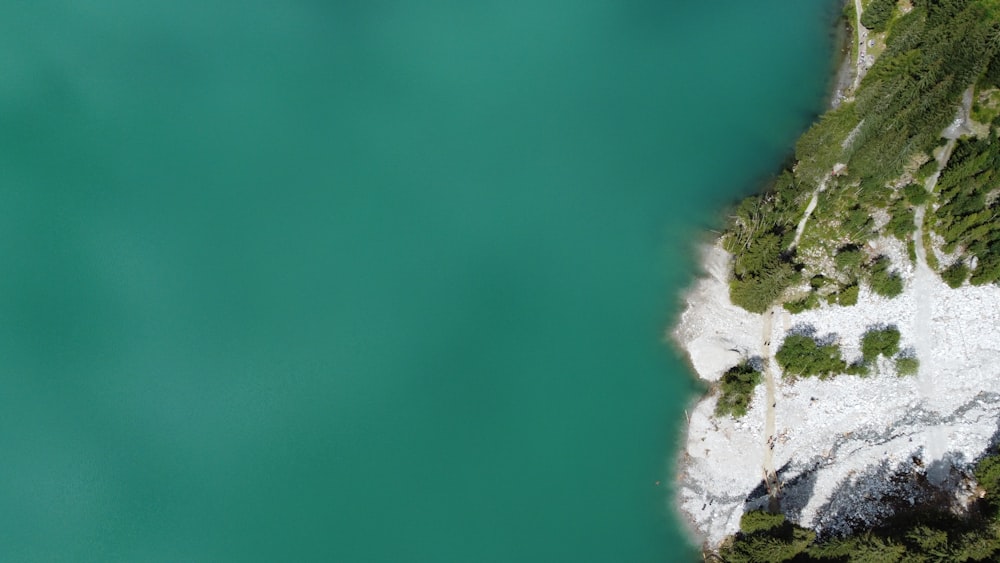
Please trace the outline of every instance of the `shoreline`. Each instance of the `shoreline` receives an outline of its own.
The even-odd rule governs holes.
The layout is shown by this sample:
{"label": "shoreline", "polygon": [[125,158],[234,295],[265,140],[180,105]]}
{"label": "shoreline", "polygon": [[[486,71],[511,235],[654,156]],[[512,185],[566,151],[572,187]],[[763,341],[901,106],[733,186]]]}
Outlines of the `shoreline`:
{"label": "shoreline", "polygon": [[[887,475],[912,474],[937,488],[957,491],[956,507],[971,499],[974,491],[967,472],[971,463],[995,442],[1000,431],[1000,383],[992,367],[1000,364],[1000,288],[990,286],[950,288],[938,278],[922,279],[912,266],[901,269],[907,289],[896,299],[885,299],[863,287],[858,305],[850,307],[828,306],[794,315],[781,309],[769,337],[775,346],[798,326],[809,325],[841,342],[845,358],[851,361],[860,354],[859,340],[866,328],[887,321],[898,325],[902,334],[901,348],[913,348],[922,361],[918,376],[897,377],[888,361],[879,362],[877,373],[865,378],[841,374],[825,381],[813,378],[777,381],[777,441],[772,450],[782,485],[781,507],[792,522],[827,532],[845,532],[859,521],[874,522],[892,512],[892,503],[908,496],[915,503],[933,493],[925,486],[889,484]],[[737,531],[743,510],[765,507],[769,496],[763,488],[765,388],[757,386],[748,414],[740,420],[714,417],[715,394],[708,393],[694,400],[684,432],[684,446],[675,458],[675,493],[673,507],[696,544],[712,548]],[[717,265],[729,255],[717,244],[701,248],[706,273],[684,294],[687,305],[670,335],[686,351],[699,379],[711,384],[727,367],[725,361],[706,357],[713,351],[728,359],[732,343],[744,343],[746,356],[765,353],[751,342],[763,316],[747,313],[720,296],[729,288]],[[893,240],[880,240],[876,251],[890,255],[900,265],[905,259],[905,245]],[[930,311],[930,318],[919,319],[918,302]]]}
{"label": "shoreline", "polygon": [[[706,229],[698,232],[689,250],[694,256],[693,261],[696,267],[692,281],[676,297],[676,313],[669,323],[664,339],[685,363],[692,381],[701,388],[701,392],[691,397],[684,410],[686,416],[672,462],[669,466],[673,471],[672,480],[671,509],[684,528],[690,542],[703,549],[710,545],[709,538],[701,531],[695,518],[684,510],[680,501],[680,484],[692,461],[687,449],[692,429],[692,413],[712,397],[712,385],[721,376],[722,370],[713,380],[703,377],[683,340],[678,333],[682,326],[686,315],[692,314],[697,290],[707,277],[712,277],[712,255],[718,261],[718,252],[726,253],[721,247],[720,232]],[[855,67],[850,46],[853,40],[853,26],[842,13],[835,21],[831,31],[838,36],[831,62],[831,76],[827,93],[822,102],[823,110],[817,114],[817,118],[828,109],[837,107],[843,98],[843,90],[853,82]],[[718,301],[750,316],[756,316],[734,306],[729,300],[727,285],[724,300]],[[719,222],[724,220],[725,210],[719,212]],[[734,206],[739,200],[735,200],[726,207]],[[794,151],[794,141],[789,149]]]}
{"label": "shoreline", "polygon": [[[945,170],[952,187],[971,170],[989,170],[988,164],[970,164],[966,153],[952,169],[946,166],[960,136],[995,139],[995,129],[973,121],[970,111],[977,86],[963,81],[937,99],[939,120],[911,126],[938,146],[904,144],[898,131],[877,118],[879,107],[860,103],[877,95],[896,101],[899,89],[866,83],[858,103],[844,108],[803,136],[805,151],[791,169],[800,183],[819,182],[803,212],[801,197],[807,193],[800,184],[764,203],[752,199],[733,220],[736,258],[724,249],[722,234],[696,247],[700,275],[681,295],[683,305],[667,335],[708,389],[686,412],[683,449],[676,451],[673,508],[694,542],[705,552],[715,551],[740,532],[743,515],[756,509],[779,515],[821,546],[833,537],[855,542],[859,533],[881,535],[896,515],[942,513],[961,520],[996,501],[979,501],[995,493],[991,479],[978,483],[976,466],[1000,445],[1000,291],[993,247],[962,246],[981,234],[953,228],[955,190],[935,193],[936,182]],[[831,80],[830,107],[853,101],[865,74],[883,49],[899,48],[885,33],[886,14],[873,11],[872,34],[861,22],[861,3],[854,0],[855,14],[839,18],[857,33]],[[799,249],[800,235],[828,181],[857,163],[846,179],[837,180],[824,215]],[[736,537],[734,552],[762,553],[764,537],[750,530]],[[730,368],[748,364],[755,373],[741,367],[723,385],[725,401],[718,410],[720,379]],[[967,29],[994,24],[973,6]],[[852,139],[868,118],[870,138],[859,150]],[[734,266],[741,277],[734,287],[736,301],[761,314],[750,313],[735,304],[729,290]],[[938,14],[927,32],[942,34],[951,21]],[[974,183],[957,193],[984,194],[985,187]],[[900,168],[884,170],[887,153]],[[953,122],[945,127],[946,111],[955,111]],[[998,81],[989,83],[991,95],[1000,89]],[[920,11],[907,21],[922,23]],[[768,541],[787,541],[774,534]]]}

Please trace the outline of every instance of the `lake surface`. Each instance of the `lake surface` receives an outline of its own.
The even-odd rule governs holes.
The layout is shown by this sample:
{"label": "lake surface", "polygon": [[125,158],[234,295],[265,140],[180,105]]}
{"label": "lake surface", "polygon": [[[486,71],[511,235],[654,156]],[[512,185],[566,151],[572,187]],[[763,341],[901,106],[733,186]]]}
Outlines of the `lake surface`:
{"label": "lake surface", "polygon": [[717,225],[726,203],[758,188],[823,104],[831,68],[835,3],[779,1],[712,3],[643,0],[367,1],[35,1],[1,6],[0,183],[0,559],[11,561],[683,561],[694,556],[670,503],[671,468],[688,403],[697,391],[686,366],[662,338],[695,271],[691,252],[703,229]]}

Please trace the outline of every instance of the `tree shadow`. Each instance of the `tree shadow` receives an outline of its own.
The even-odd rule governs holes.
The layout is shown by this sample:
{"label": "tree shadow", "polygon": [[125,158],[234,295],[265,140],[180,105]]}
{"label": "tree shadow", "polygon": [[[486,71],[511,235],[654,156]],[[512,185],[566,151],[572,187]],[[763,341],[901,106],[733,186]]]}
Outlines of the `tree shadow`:
{"label": "tree shadow", "polygon": [[817,478],[817,471],[820,466],[820,459],[818,458],[794,475],[790,472],[783,474],[779,471],[779,483],[781,483],[780,506],[781,510],[788,519],[796,523],[800,521],[802,511],[813,495]]}
{"label": "tree shadow", "polygon": [[797,335],[814,338],[817,333],[817,329],[814,325],[807,323],[795,323],[787,332],[788,335]]}
{"label": "tree shadow", "polygon": [[[776,471],[776,481],[779,485],[778,504],[777,509],[793,522],[799,522],[802,511],[812,497],[816,481],[816,471],[820,466],[821,459],[818,458],[804,465],[788,462]],[[744,505],[744,513],[756,510],[767,510],[773,508],[771,501],[767,482],[762,479],[746,498]]]}
{"label": "tree shadow", "polygon": [[844,536],[879,527],[888,521],[908,513],[949,511],[958,512],[964,508],[956,494],[963,485],[969,482],[971,464],[961,452],[950,452],[940,459],[926,465],[922,460],[922,449],[914,451],[908,460],[892,465],[887,459],[845,478],[838,484],[829,498],[817,511],[815,526],[822,535]]}

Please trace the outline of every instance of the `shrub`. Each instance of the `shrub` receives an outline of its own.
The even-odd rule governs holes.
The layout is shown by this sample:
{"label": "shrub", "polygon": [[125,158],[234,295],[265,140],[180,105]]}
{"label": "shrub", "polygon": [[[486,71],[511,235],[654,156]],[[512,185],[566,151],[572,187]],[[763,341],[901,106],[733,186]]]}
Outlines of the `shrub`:
{"label": "shrub", "polygon": [[842,227],[845,233],[855,240],[865,241],[869,238],[872,231],[873,221],[868,211],[858,206],[847,211],[842,223]]}
{"label": "shrub", "polygon": [[889,327],[882,329],[873,329],[864,334],[861,345],[862,355],[866,362],[870,362],[877,358],[878,355],[889,357],[899,351],[900,331],[894,327]]}
{"label": "shrub", "polygon": [[901,240],[905,240],[915,229],[915,215],[913,210],[906,204],[904,200],[900,200],[890,208],[891,219],[886,226],[887,231],[893,236]]}
{"label": "shrub", "polygon": [[717,402],[715,412],[716,416],[723,416],[730,415],[736,418],[744,416],[748,409],[755,387],[760,383],[762,374],[749,363],[744,361],[728,370],[720,380],[720,396]]}
{"label": "shrub", "polygon": [[857,304],[859,295],[859,288],[857,284],[852,284],[841,290],[837,295],[838,303],[843,306],[852,306]]}
{"label": "shrub", "polygon": [[916,177],[921,180],[925,180],[934,174],[938,169],[938,162],[932,158],[926,162],[918,169],[916,173]]}
{"label": "shrub", "polygon": [[764,313],[788,287],[799,279],[798,274],[791,264],[782,262],[767,272],[759,275],[748,275],[731,281],[730,294],[733,303],[753,313]]}
{"label": "shrub", "polygon": [[848,366],[845,372],[849,375],[854,375],[864,377],[870,374],[870,368],[866,363],[862,362],[855,362]]}
{"label": "shrub", "polygon": [[896,0],[872,0],[868,7],[864,9],[861,15],[861,22],[864,27],[879,32],[885,31],[894,9],[896,5]]}
{"label": "shrub", "polygon": [[807,297],[794,301],[784,303],[783,306],[786,310],[793,314],[797,314],[807,310],[816,308],[819,304],[819,297],[815,292],[811,292]]}
{"label": "shrub", "polygon": [[992,255],[985,258],[980,258],[979,262],[969,281],[973,285],[983,285],[997,281],[1000,277],[1000,259],[995,259]]}
{"label": "shrub", "polygon": [[952,288],[957,288],[963,284],[968,276],[969,270],[964,261],[960,260],[954,263],[944,270],[941,274],[942,279]]}
{"label": "shrub", "polygon": [[798,334],[790,334],[784,341],[775,356],[777,361],[787,375],[818,376],[825,377],[832,374],[844,372],[847,366],[842,358],[840,348],[834,344],[820,345],[811,337]]}
{"label": "shrub", "polygon": [[904,189],[905,196],[908,202],[913,205],[923,205],[929,200],[930,195],[923,186],[916,184],[909,184]]}
{"label": "shrub", "polygon": [[881,256],[872,265],[871,285],[874,292],[882,296],[892,298],[901,294],[904,286],[901,276],[896,272],[889,270],[891,263],[887,257]]}
{"label": "shrub", "polygon": [[915,375],[917,374],[919,367],[919,360],[915,357],[898,357],[896,360],[896,367],[897,375],[901,377]]}
{"label": "shrub", "polygon": [[839,250],[835,257],[835,262],[838,269],[849,273],[854,271],[861,266],[865,258],[864,253],[855,246],[849,246]]}

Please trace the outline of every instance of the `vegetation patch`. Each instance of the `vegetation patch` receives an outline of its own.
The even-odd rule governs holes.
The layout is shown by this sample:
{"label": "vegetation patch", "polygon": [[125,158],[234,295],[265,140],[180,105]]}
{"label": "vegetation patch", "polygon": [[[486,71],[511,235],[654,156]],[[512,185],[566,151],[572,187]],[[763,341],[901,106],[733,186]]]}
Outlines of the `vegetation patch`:
{"label": "vegetation patch", "polygon": [[819,296],[814,290],[806,297],[793,301],[783,303],[783,307],[792,314],[796,314],[819,307]]}
{"label": "vegetation patch", "polygon": [[819,376],[823,378],[846,371],[847,366],[842,357],[840,348],[835,344],[822,344],[810,336],[802,334],[790,334],[785,339],[775,356],[785,375],[812,376]]}
{"label": "vegetation patch", "polygon": [[905,198],[900,198],[895,200],[889,210],[891,216],[890,220],[886,226],[886,231],[899,240],[906,241],[915,230],[915,212]]}
{"label": "vegetation patch", "polygon": [[881,328],[871,329],[863,335],[861,343],[861,351],[865,362],[872,362],[880,355],[887,357],[891,357],[899,351],[900,333],[896,327]]}
{"label": "vegetation patch", "polygon": [[[824,114],[795,144],[795,165],[779,174],[765,194],[748,198],[737,207],[723,237],[725,248],[735,256],[731,289],[732,302],[752,312],[763,313],[806,275],[831,277],[844,287],[834,300],[843,304],[853,303],[849,280],[866,276],[865,272],[850,274],[859,265],[849,247],[861,248],[874,234],[873,216],[889,214],[884,232],[910,244],[914,231],[914,206],[929,206],[931,197],[941,206],[928,212],[928,224],[955,248],[963,248],[965,264],[977,264],[969,273],[970,284],[992,283],[1000,278],[1000,216],[995,189],[1000,186],[1000,149],[995,128],[988,139],[960,140],[933,194],[923,191],[922,182],[937,171],[937,162],[929,156],[943,143],[941,132],[953,121],[964,90],[976,84],[986,91],[1000,85],[1000,37],[994,0],[911,0],[909,12],[902,14],[895,0],[872,0],[862,14],[864,24],[877,31],[886,30],[885,48],[860,84],[853,99]],[[805,205],[821,183],[825,186],[796,249],[790,247]],[[873,287],[888,297],[901,291],[901,280],[887,271],[879,280],[873,271]],[[913,178],[900,190],[895,188],[901,178]],[[810,306],[805,301],[792,307]],[[835,257],[836,265],[825,259]]]}
{"label": "vegetation patch", "polygon": [[890,20],[896,6],[897,0],[872,0],[866,8],[862,11],[861,22],[864,27],[877,32],[884,32]]}
{"label": "vegetation patch", "polygon": [[902,377],[916,375],[919,369],[919,361],[916,357],[906,356],[901,356],[896,358],[896,371],[898,376]]}
{"label": "vegetation patch", "polygon": [[738,419],[746,414],[756,386],[761,382],[762,373],[749,362],[745,361],[727,370],[719,382],[720,394],[715,410],[715,416],[732,416]]}
{"label": "vegetation patch", "polygon": [[954,263],[944,270],[941,274],[942,279],[952,288],[959,288],[966,280],[968,278],[969,270],[966,264],[961,260]]}
{"label": "vegetation patch", "polygon": [[916,184],[909,184],[904,189],[904,195],[908,203],[915,206],[924,205],[929,200],[930,195],[923,186]]}
{"label": "vegetation patch", "polygon": [[856,283],[852,283],[841,290],[837,295],[837,303],[843,306],[852,306],[857,304],[859,296],[859,287]]}
{"label": "vegetation patch", "polygon": [[[1000,203],[993,193],[1000,181],[1000,145],[995,128],[987,139],[967,139],[959,142],[938,183],[938,200],[940,204],[934,214],[933,223],[934,231],[945,239],[944,252],[952,252],[962,249],[962,257],[976,257],[977,266],[971,273],[970,283],[977,285],[992,283],[1000,279],[1000,223],[997,219],[1000,214]],[[954,265],[944,271],[950,276],[944,280],[950,285],[960,277],[961,267]]]}
{"label": "vegetation patch", "polygon": [[900,275],[896,272],[890,270],[891,263],[888,257],[881,256],[873,262],[871,269],[871,288],[877,294],[886,297],[892,298],[901,294],[904,288],[904,284]]}

